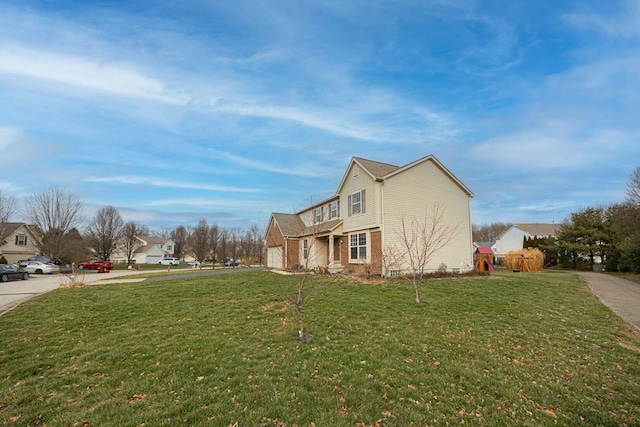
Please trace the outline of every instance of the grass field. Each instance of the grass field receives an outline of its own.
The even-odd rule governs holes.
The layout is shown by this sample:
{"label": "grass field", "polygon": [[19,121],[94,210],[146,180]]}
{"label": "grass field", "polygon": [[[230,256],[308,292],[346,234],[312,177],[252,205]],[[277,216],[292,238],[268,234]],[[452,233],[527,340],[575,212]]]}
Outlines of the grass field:
{"label": "grass field", "polygon": [[295,287],[296,276],[280,276],[263,271],[157,282],[101,285],[57,290],[28,301],[0,318],[0,424],[22,426],[260,426],[321,426],[524,425],[640,425],[640,336],[599,302],[574,275],[559,273],[524,274],[502,273],[489,277],[431,280],[422,287],[423,304],[415,306],[409,283],[400,281],[364,283],[348,278],[313,277],[317,289],[305,310],[306,330],[314,337],[306,343],[295,341],[297,327],[293,312],[282,303],[282,288]]}

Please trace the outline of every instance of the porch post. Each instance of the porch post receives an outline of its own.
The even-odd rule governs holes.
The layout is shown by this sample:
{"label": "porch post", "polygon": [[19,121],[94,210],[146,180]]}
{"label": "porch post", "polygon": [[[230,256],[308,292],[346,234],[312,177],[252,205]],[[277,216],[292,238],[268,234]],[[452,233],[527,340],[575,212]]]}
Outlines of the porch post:
{"label": "porch post", "polygon": [[335,235],[331,234],[329,236],[329,254],[328,265],[332,265],[334,262],[334,236]]}

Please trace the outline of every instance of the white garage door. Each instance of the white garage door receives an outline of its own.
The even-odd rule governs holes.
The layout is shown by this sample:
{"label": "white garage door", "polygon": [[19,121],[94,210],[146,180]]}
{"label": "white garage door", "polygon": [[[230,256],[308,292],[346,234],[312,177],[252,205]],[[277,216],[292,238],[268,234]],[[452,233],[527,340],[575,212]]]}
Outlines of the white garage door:
{"label": "white garage door", "polygon": [[268,248],[267,252],[268,262],[268,267],[273,268],[282,269],[282,258],[283,249],[282,245],[277,247],[272,247]]}
{"label": "white garage door", "polygon": [[158,264],[162,257],[161,255],[147,255],[146,259],[146,263],[149,264]]}

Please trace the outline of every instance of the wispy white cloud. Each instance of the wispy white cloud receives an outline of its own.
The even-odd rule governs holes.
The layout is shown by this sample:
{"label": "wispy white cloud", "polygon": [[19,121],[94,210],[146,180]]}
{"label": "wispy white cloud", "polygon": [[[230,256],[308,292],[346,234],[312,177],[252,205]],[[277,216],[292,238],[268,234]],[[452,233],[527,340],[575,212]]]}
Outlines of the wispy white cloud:
{"label": "wispy white cloud", "polygon": [[276,166],[275,161],[264,162],[240,156],[227,152],[219,152],[215,154],[220,158],[238,165],[257,170],[269,172],[286,175],[309,177],[318,177],[323,176],[321,169],[317,166],[312,166],[307,164],[287,167]]}
{"label": "wispy white cloud", "polygon": [[126,185],[140,185],[163,188],[174,188],[194,190],[202,190],[218,192],[251,193],[261,192],[263,190],[252,188],[228,186],[220,185],[173,181],[159,178],[121,175],[122,176],[94,177],[89,177],[84,180],[87,182]]}
{"label": "wispy white cloud", "polygon": [[41,79],[62,84],[119,96],[139,98],[177,105],[184,105],[186,101],[168,93],[164,83],[154,78],[148,77],[129,66],[122,64],[116,64],[64,54],[46,52],[41,50],[8,45],[0,45],[0,73],[6,73],[31,78]]}
{"label": "wispy white cloud", "polygon": [[248,200],[211,198],[193,197],[187,197],[183,198],[169,198],[158,200],[154,200],[143,202],[139,206],[156,207],[173,207],[178,206],[182,209],[190,208],[207,209],[220,209],[225,208],[248,209],[264,209],[267,204],[265,201],[256,201]]}
{"label": "wispy white cloud", "polygon": [[[636,0],[627,0],[621,2],[622,7],[615,13],[610,13],[586,11],[575,12],[566,15],[565,18],[567,22],[579,29],[592,31],[596,30],[610,37],[625,38],[633,38],[640,37],[640,3]],[[610,6],[610,3],[605,2],[601,3],[595,3],[601,6],[604,5]]]}

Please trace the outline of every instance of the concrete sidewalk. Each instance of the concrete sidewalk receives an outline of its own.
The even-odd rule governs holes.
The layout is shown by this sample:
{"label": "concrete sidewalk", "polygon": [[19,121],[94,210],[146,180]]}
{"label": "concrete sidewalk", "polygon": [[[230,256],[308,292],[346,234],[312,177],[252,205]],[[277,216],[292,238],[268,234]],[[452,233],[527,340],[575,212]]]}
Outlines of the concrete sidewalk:
{"label": "concrete sidewalk", "polygon": [[623,279],[619,277],[603,273],[585,272],[576,272],[579,278],[586,282],[593,293],[599,298],[601,302],[609,307],[613,311],[640,331],[640,284]]}
{"label": "concrete sidewalk", "polygon": [[[61,274],[55,274],[53,275],[31,275],[29,280],[24,281],[20,280],[0,283],[0,315],[10,310],[25,300],[37,295],[59,288],[62,285],[69,283],[69,278]],[[124,271],[113,271],[101,274],[92,272],[82,273],[75,274],[81,276],[85,284],[97,284],[97,282],[116,277],[125,277],[141,273],[137,271],[122,270]],[[138,281],[144,279],[137,279]]]}

